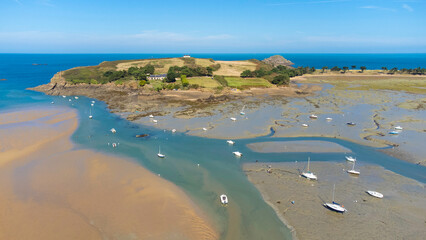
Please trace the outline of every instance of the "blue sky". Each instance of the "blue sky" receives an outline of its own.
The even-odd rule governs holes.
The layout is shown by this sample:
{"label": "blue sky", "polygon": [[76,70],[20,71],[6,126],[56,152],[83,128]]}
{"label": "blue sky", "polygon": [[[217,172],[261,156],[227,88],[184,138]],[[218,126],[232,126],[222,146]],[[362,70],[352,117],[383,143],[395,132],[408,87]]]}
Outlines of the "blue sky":
{"label": "blue sky", "polygon": [[0,52],[7,53],[118,53],[240,53],[363,53],[426,52],[426,0],[278,0],[196,1],[159,0],[155,1],[134,0],[0,0]]}

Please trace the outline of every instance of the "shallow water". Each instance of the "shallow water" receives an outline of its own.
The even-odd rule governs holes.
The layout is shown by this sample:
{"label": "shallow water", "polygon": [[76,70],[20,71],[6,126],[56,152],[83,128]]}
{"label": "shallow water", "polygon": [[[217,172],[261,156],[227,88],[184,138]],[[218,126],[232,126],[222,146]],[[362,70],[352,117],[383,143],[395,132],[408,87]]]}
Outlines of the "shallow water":
{"label": "shallow water", "polygon": [[[345,153],[255,153],[245,145],[250,143],[272,141],[317,140],[334,142],[352,150],[354,156],[360,159],[359,164],[368,163],[378,164],[392,171],[426,183],[426,168],[402,161],[379,152],[373,148],[338,139],[305,137],[295,138],[284,138],[269,136],[236,140],[235,146],[229,146],[224,140],[194,136],[190,136],[181,132],[173,133],[156,128],[146,119],[146,124],[137,124],[129,122],[109,112],[104,103],[96,101],[93,108],[93,120],[88,118],[91,99],[82,97],[78,99],[46,96],[42,94],[23,90],[27,87],[47,83],[57,71],[80,65],[92,65],[104,60],[123,59],[127,56],[93,55],[86,56],[76,55],[42,55],[0,55],[0,78],[7,78],[7,81],[0,82],[0,110],[23,107],[35,107],[49,104],[52,100],[57,105],[69,106],[77,109],[80,115],[80,125],[73,138],[77,148],[91,148],[101,151],[130,157],[152,171],[182,188],[207,214],[215,226],[221,231],[223,239],[290,239],[291,235],[289,231],[278,218],[273,210],[265,203],[257,190],[249,183],[241,169],[241,163],[258,161],[271,162],[304,162],[309,155],[312,161],[343,161]],[[275,117],[279,118],[282,114],[282,108],[266,104],[262,105],[265,114],[258,114],[257,110],[248,108],[245,118],[238,116],[237,125],[229,120],[229,113],[190,121],[188,126],[200,128],[209,122],[218,121],[217,127],[207,131],[217,131],[218,136],[222,133],[237,134],[249,125],[250,119],[259,124],[257,128],[249,128],[255,133],[268,133],[269,129],[262,126],[269,125]],[[320,120],[309,120],[306,115],[300,115],[299,121],[311,121],[312,127],[321,129]],[[226,208],[220,205],[219,196],[222,192],[228,195],[230,203]],[[173,128],[166,117],[162,117],[157,126]],[[299,111],[310,112],[309,108],[302,103],[293,107]],[[159,146],[167,157],[161,160],[156,156]],[[334,114],[333,123],[348,121]],[[232,151],[241,151],[244,155],[241,159],[233,156]],[[135,134],[149,133],[149,138],[135,138]],[[348,111],[362,111],[365,107],[353,106]],[[33,62],[40,63],[48,63],[48,65],[32,66]],[[118,133],[113,134],[108,130],[114,126]],[[112,148],[111,143],[119,143],[118,148]],[[358,126],[347,129],[355,131]],[[238,110],[241,106],[235,106]]]}

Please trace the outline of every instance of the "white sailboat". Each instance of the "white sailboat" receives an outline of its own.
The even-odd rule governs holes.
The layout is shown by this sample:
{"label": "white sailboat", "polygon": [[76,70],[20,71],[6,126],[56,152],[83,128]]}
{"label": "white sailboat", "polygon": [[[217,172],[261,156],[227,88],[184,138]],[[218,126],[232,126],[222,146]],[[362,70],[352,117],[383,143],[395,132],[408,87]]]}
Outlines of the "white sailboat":
{"label": "white sailboat", "polygon": [[230,145],[234,145],[235,143],[235,142],[231,140],[227,140],[227,143]]}
{"label": "white sailboat", "polygon": [[172,133],[175,133],[177,130],[176,129],[172,129]]}
{"label": "white sailboat", "polygon": [[338,212],[343,213],[347,211],[344,207],[344,206],[340,204],[335,202],[334,199],[335,189],[335,185],[334,183],[333,188],[332,203],[325,203],[324,206],[331,210]]}
{"label": "white sailboat", "polygon": [[383,194],[375,191],[367,190],[369,191],[366,191],[368,194],[374,197],[382,199],[383,198]]}
{"label": "white sailboat", "polygon": [[402,130],[404,129],[400,126],[397,126],[393,128],[396,130]]}
{"label": "white sailboat", "polygon": [[237,151],[232,153],[234,154],[234,155],[238,157],[241,157],[243,154],[241,152]]}
{"label": "white sailboat", "polygon": [[163,158],[166,156],[163,154],[161,154],[160,147],[159,145],[159,151],[157,155],[159,158]]}
{"label": "white sailboat", "polygon": [[207,131],[207,128],[202,128],[203,131]]}
{"label": "white sailboat", "polygon": [[245,115],[244,108],[245,110],[245,104],[240,112],[240,115]]}
{"label": "white sailboat", "polygon": [[[89,119],[92,119],[93,118],[92,113],[92,107],[90,107],[90,112]],[[92,106],[93,106],[93,105],[92,104]]]}
{"label": "white sailboat", "polygon": [[309,116],[311,119],[317,119],[319,117],[317,115],[313,114]]}
{"label": "white sailboat", "polygon": [[220,199],[221,203],[225,205],[228,204],[228,199],[226,195],[224,194],[223,193],[220,197]]}
{"label": "white sailboat", "polygon": [[116,129],[115,128],[111,128],[110,130],[112,133],[116,133]]}
{"label": "white sailboat", "polygon": [[158,120],[153,119],[152,121],[155,123],[158,123]]}
{"label": "white sailboat", "polygon": [[308,124],[302,124],[302,127],[308,127]]}
{"label": "white sailboat", "polygon": [[310,172],[309,168],[310,162],[310,157],[308,157],[308,163],[307,170],[306,172],[302,172],[302,174],[301,175],[306,178],[310,180],[317,180],[317,176],[314,173]]}
{"label": "white sailboat", "polygon": [[347,171],[349,174],[360,175],[360,172],[355,170],[354,171],[355,162],[353,162],[353,166],[352,169]]}
{"label": "white sailboat", "polygon": [[153,118],[155,117],[151,114],[150,116],[149,114],[149,118]]}
{"label": "white sailboat", "polygon": [[238,120],[234,117],[231,117],[230,120],[234,121]]}
{"label": "white sailboat", "polygon": [[327,117],[326,120],[328,121],[332,121],[332,118],[331,117]]}
{"label": "white sailboat", "polygon": [[345,156],[346,160],[350,162],[355,162],[356,160],[357,159],[351,156]]}

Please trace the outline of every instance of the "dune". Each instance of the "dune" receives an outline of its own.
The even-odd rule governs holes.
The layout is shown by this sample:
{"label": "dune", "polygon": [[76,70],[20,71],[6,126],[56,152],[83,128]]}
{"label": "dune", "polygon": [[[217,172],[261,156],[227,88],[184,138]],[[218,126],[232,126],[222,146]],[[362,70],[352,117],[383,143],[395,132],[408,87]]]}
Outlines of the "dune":
{"label": "dune", "polygon": [[77,127],[77,114],[73,109],[50,107],[42,109],[0,113],[0,239],[172,239],[217,239],[218,235],[201,211],[177,186],[157,176],[131,160],[105,154],[85,149],[75,149],[69,138]]}

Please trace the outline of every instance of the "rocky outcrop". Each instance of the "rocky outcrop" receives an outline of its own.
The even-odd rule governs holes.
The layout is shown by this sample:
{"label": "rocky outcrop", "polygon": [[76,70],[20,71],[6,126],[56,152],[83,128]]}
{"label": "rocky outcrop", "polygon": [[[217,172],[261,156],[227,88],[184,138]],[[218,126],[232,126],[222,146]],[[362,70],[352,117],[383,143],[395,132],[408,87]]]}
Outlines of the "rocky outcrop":
{"label": "rocky outcrop", "polygon": [[273,67],[280,66],[287,66],[289,67],[295,64],[283,57],[284,56],[279,55],[275,55],[273,56],[272,56],[263,60],[262,61],[262,62],[273,66]]}

